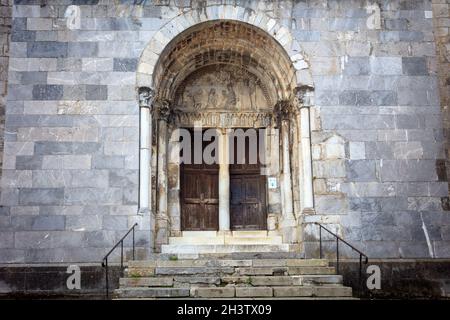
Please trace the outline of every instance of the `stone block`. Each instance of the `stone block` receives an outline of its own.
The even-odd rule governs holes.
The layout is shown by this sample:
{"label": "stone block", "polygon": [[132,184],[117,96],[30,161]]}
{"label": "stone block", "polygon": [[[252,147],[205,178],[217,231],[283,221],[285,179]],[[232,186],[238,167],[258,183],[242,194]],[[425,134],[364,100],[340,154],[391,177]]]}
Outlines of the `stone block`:
{"label": "stone block", "polygon": [[0,232],[0,249],[13,248],[14,248],[14,233],[12,232],[7,232],[4,231]]}
{"label": "stone block", "polygon": [[66,226],[65,226],[67,230],[76,231],[91,231],[102,230],[102,221],[103,217],[95,214],[89,215],[82,215],[66,216]]}
{"label": "stone block", "polygon": [[74,154],[81,155],[92,154],[96,152],[100,149],[101,145],[100,143],[88,142],[43,142],[35,142],[35,154],[40,155],[61,155],[65,154],[67,155]]}
{"label": "stone block", "polygon": [[428,71],[427,62],[425,57],[403,57],[402,60],[403,74],[413,76],[429,75]]}
{"label": "stone block", "polygon": [[236,297],[241,297],[245,298],[252,297],[271,297],[273,296],[273,292],[272,288],[268,287],[237,287],[235,288],[236,292]]}
{"label": "stone block", "polygon": [[28,18],[27,21],[27,29],[30,30],[51,30],[52,28],[53,22],[52,24],[52,19],[48,18]]}
{"label": "stone block", "polygon": [[394,146],[394,157],[397,159],[419,159],[423,158],[424,154],[424,150],[422,146],[421,142],[416,141],[413,141],[409,142],[396,142]]}
{"label": "stone block", "polygon": [[348,75],[367,75],[371,72],[370,62],[368,57],[348,57],[344,62],[342,68],[343,66],[343,74]]}
{"label": "stone block", "polygon": [[27,187],[31,187],[31,183],[32,173],[30,170],[3,170],[2,172],[1,183],[1,187],[4,188]]}
{"label": "stone block", "polygon": [[114,71],[125,72],[135,72],[137,68],[137,59],[135,58],[114,58],[114,65],[113,69]]}
{"label": "stone block", "polygon": [[39,42],[29,42],[27,45],[27,53],[28,57],[33,58],[63,58],[67,57],[68,47],[67,43],[63,42],[54,42],[43,41]]}
{"label": "stone block", "polygon": [[104,216],[103,219],[103,230],[112,230],[117,231],[128,230],[128,217],[126,216]]}
{"label": "stone block", "polygon": [[110,188],[106,189],[102,188],[65,188],[65,197],[64,202],[68,205],[94,205],[100,203],[107,205],[118,205],[122,204],[123,194],[123,190],[120,188]]}
{"label": "stone block", "polygon": [[92,168],[97,169],[123,169],[124,167],[124,156],[112,156],[94,155],[92,159]]}
{"label": "stone block", "polygon": [[70,170],[71,177],[70,182],[70,187],[78,188],[82,187],[101,188],[107,188],[109,183],[109,174],[107,170]]}
{"label": "stone block", "polygon": [[190,295],[196,297],[201,298],[233,298],[235,295],[235,288],[233,287],[225,287],[221,288],[197,288],[193,289],[193,294]]}
{"label": "stone block", "polygon": [[347,175],[348,181],[377,181],[375,161],[371,160],[351,160],[346,162]]}
{"label": "stone block", "polygon": [[65,216],[57,216],[51,215],[53,216],[38,216],[33,218],[32,229],[32,230],[37,231],[48,231],[65,230]]}
{"label": "stone block", "polygon": [[109,174],[109,182],[111,187],[133,187],[137,185],[138,183],[138,172],[135,170],[111,170]]}
{"label": "stone block", "polygon": [[83,58],[82,61],[82,70],[85,71],[91,72],[98,71],[113,71],[113,59],[111,58]]}
{"label": "stone block", "polygon": [[293,34],[296,39],[301,42],[319,42],[321,38],[320,33],[319,31],[306,30],[296,29],[298,30],[294,30]]}
{"label": "stone block", "polygon": [[289,287],[273,287],[273,291],[274,297],[308,297],[312,296],[313,292],[313,288],[312,287],[300,286],[293,286]]}
{"label": "stone block", "polygon": [[83,57],[93,57],[97,56],[98,52],[98,43],[96,42],[69,42],[68,47],[68,52],[67,56],[70,57],[74,57],[78,58]]}
{"label": "stone block", "polygon": [[46,84],[47,77],[47,73],[45,72],[32,71],[30,72],[21,72],[20,75],[20,83],[24,85],[42,84]]}
{"label": "stone block", "polygon": [[350,159],[354,160],[358,160],[365,159],[365,143],[363,142],[349,142]]}
{"label": "stone block", "polygon": [[107,100],[108,94],[108,87],[105,85],[87,85],[86,88],[86,99],[89,100]]}
{"label": "stone block", "polygon": [[41,156],[17,156],[16,159],[15,168],[19,170],[31,170],[42,169],[43,161],[43,157]]}
{"label": "stone block", "polygon": [[371,73],[375,75],[402,75],[402,58],[398,57],[370,57],[370,63]]}
{"label": "stone block", "polygon": [[36,32],[34,31],[27,31],[23,30],[25,31],[16,31],[12,33],[11,37],[11,41],[14,42],[28,42],[30,46],[36,38]]}
{"label": "stone block", "polygon": [[19,192],[19,203],[22,205],[62,205],[64,201],[64,189],[60,188],[34,188],[36,189],[28,188],[22,188]]}
{"label": "stone block", "polygon": [[435,161],[431,160],[385,160],[380,168],[380,176],[382,181],[400,181],[398,182],[415,181],[419,182],[422,181],[438,181],[437,177],[435,165]]}
{"label": "stone block", "polygon": [[327,195],[317,195],[316,200],[316,209],[317,213],[324,214],[340,214],[345,213],[348,209],[348,203],[347,199],[341,196]]}
{"label": "stone block", "polygon": [[62,99],[63,95],[63,86],[61,85],[34,85],[32,91],[32,93],[33,99],[38,100],[58,100]]}

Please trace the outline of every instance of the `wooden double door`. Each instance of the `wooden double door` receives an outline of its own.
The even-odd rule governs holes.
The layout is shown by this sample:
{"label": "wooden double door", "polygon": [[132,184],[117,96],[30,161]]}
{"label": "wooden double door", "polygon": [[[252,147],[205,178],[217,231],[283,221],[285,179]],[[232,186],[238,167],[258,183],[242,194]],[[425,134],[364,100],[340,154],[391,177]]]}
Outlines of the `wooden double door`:
{"label": "wooden double door", "polygon": [[[230,224],[232,230],[267,230],[266,206],[266,192],[265,177],[260,174],[260,161],[254,164],[249,163],[250,147],[250,141],[246,141],[245,146],[240,146],[233,142],[235,159],[229,164],[230,180]],[[215,164],[211,165],[203,164],[181,164],[181,221],[182,231],[210,231],[219,229],[218,217],[219,205],[219,194],[218,190],[219,182],[219,166]],[[236,159],[238,147],[245,147],[245,152],[240,154],[245,154],[245,161],[238,164]]]}

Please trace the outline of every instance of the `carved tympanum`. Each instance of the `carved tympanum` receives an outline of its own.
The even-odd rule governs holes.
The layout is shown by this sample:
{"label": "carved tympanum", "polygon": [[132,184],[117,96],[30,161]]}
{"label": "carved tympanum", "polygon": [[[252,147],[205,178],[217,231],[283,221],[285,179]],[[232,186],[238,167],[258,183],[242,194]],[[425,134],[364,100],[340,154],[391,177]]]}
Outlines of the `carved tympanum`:
{"label": "carved tympanum", "polygon": [[270,109],[270,100],[265,87],[256,76],[244,69],[233,66],[225,65],[214,65],[202,68],[190,75],[183,83],[177,91],[176,98],[176,107],[179,111],[186,112],[212,111],[221,112],[258,111],[265,111]]}

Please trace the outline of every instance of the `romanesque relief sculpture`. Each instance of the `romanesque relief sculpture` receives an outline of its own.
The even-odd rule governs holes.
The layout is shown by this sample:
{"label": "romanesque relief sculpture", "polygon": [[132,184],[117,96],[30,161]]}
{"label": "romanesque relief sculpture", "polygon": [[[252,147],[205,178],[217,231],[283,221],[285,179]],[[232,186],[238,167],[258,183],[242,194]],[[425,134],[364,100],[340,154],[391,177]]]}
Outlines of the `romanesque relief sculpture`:
{"label": "romanesque relief sculpture", "polygon": [[168,121],[171,113],[170,106],[170,102],[167,100],[161,100],[160,102],[159,100],[157,104],[158,108],[158,116],[160,120]]}
{"label": "romanesque relief sculpture", "polygon": [[151,105],[155,96],[155,93],[153,89],[146,87],[140,87],[139,90],[139,106],[142,107],[147,107],[147,108],[151,107]]}
{"label": "romanesque relief sculpture", "polygon": [[189,76],[183,83],[178,90],[176,96],[176,109],[182,112],[207,111],[234,112],[266,111],[269,110],[270,102],[264,86],[255,75],[242,68],[223,65],[216,65],[203,68]]}

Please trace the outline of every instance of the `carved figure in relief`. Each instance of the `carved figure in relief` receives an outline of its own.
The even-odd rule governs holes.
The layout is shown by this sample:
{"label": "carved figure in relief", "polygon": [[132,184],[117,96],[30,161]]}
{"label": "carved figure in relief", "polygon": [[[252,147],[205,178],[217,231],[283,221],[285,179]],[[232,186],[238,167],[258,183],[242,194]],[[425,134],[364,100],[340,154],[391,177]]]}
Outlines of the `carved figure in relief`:
{"label": "carved figure in relief", "polygon": [[226,111],[230,112],[243,111],[247,111],[270,110],[272,104],[269,99],[265,94],[266,90],[255,76],[247,70],[231,66],[217,65],[206,67],[189,76],[183,83],[177,91],[175,103],[177,109],[187,112],[191,111],[210,110]]}

